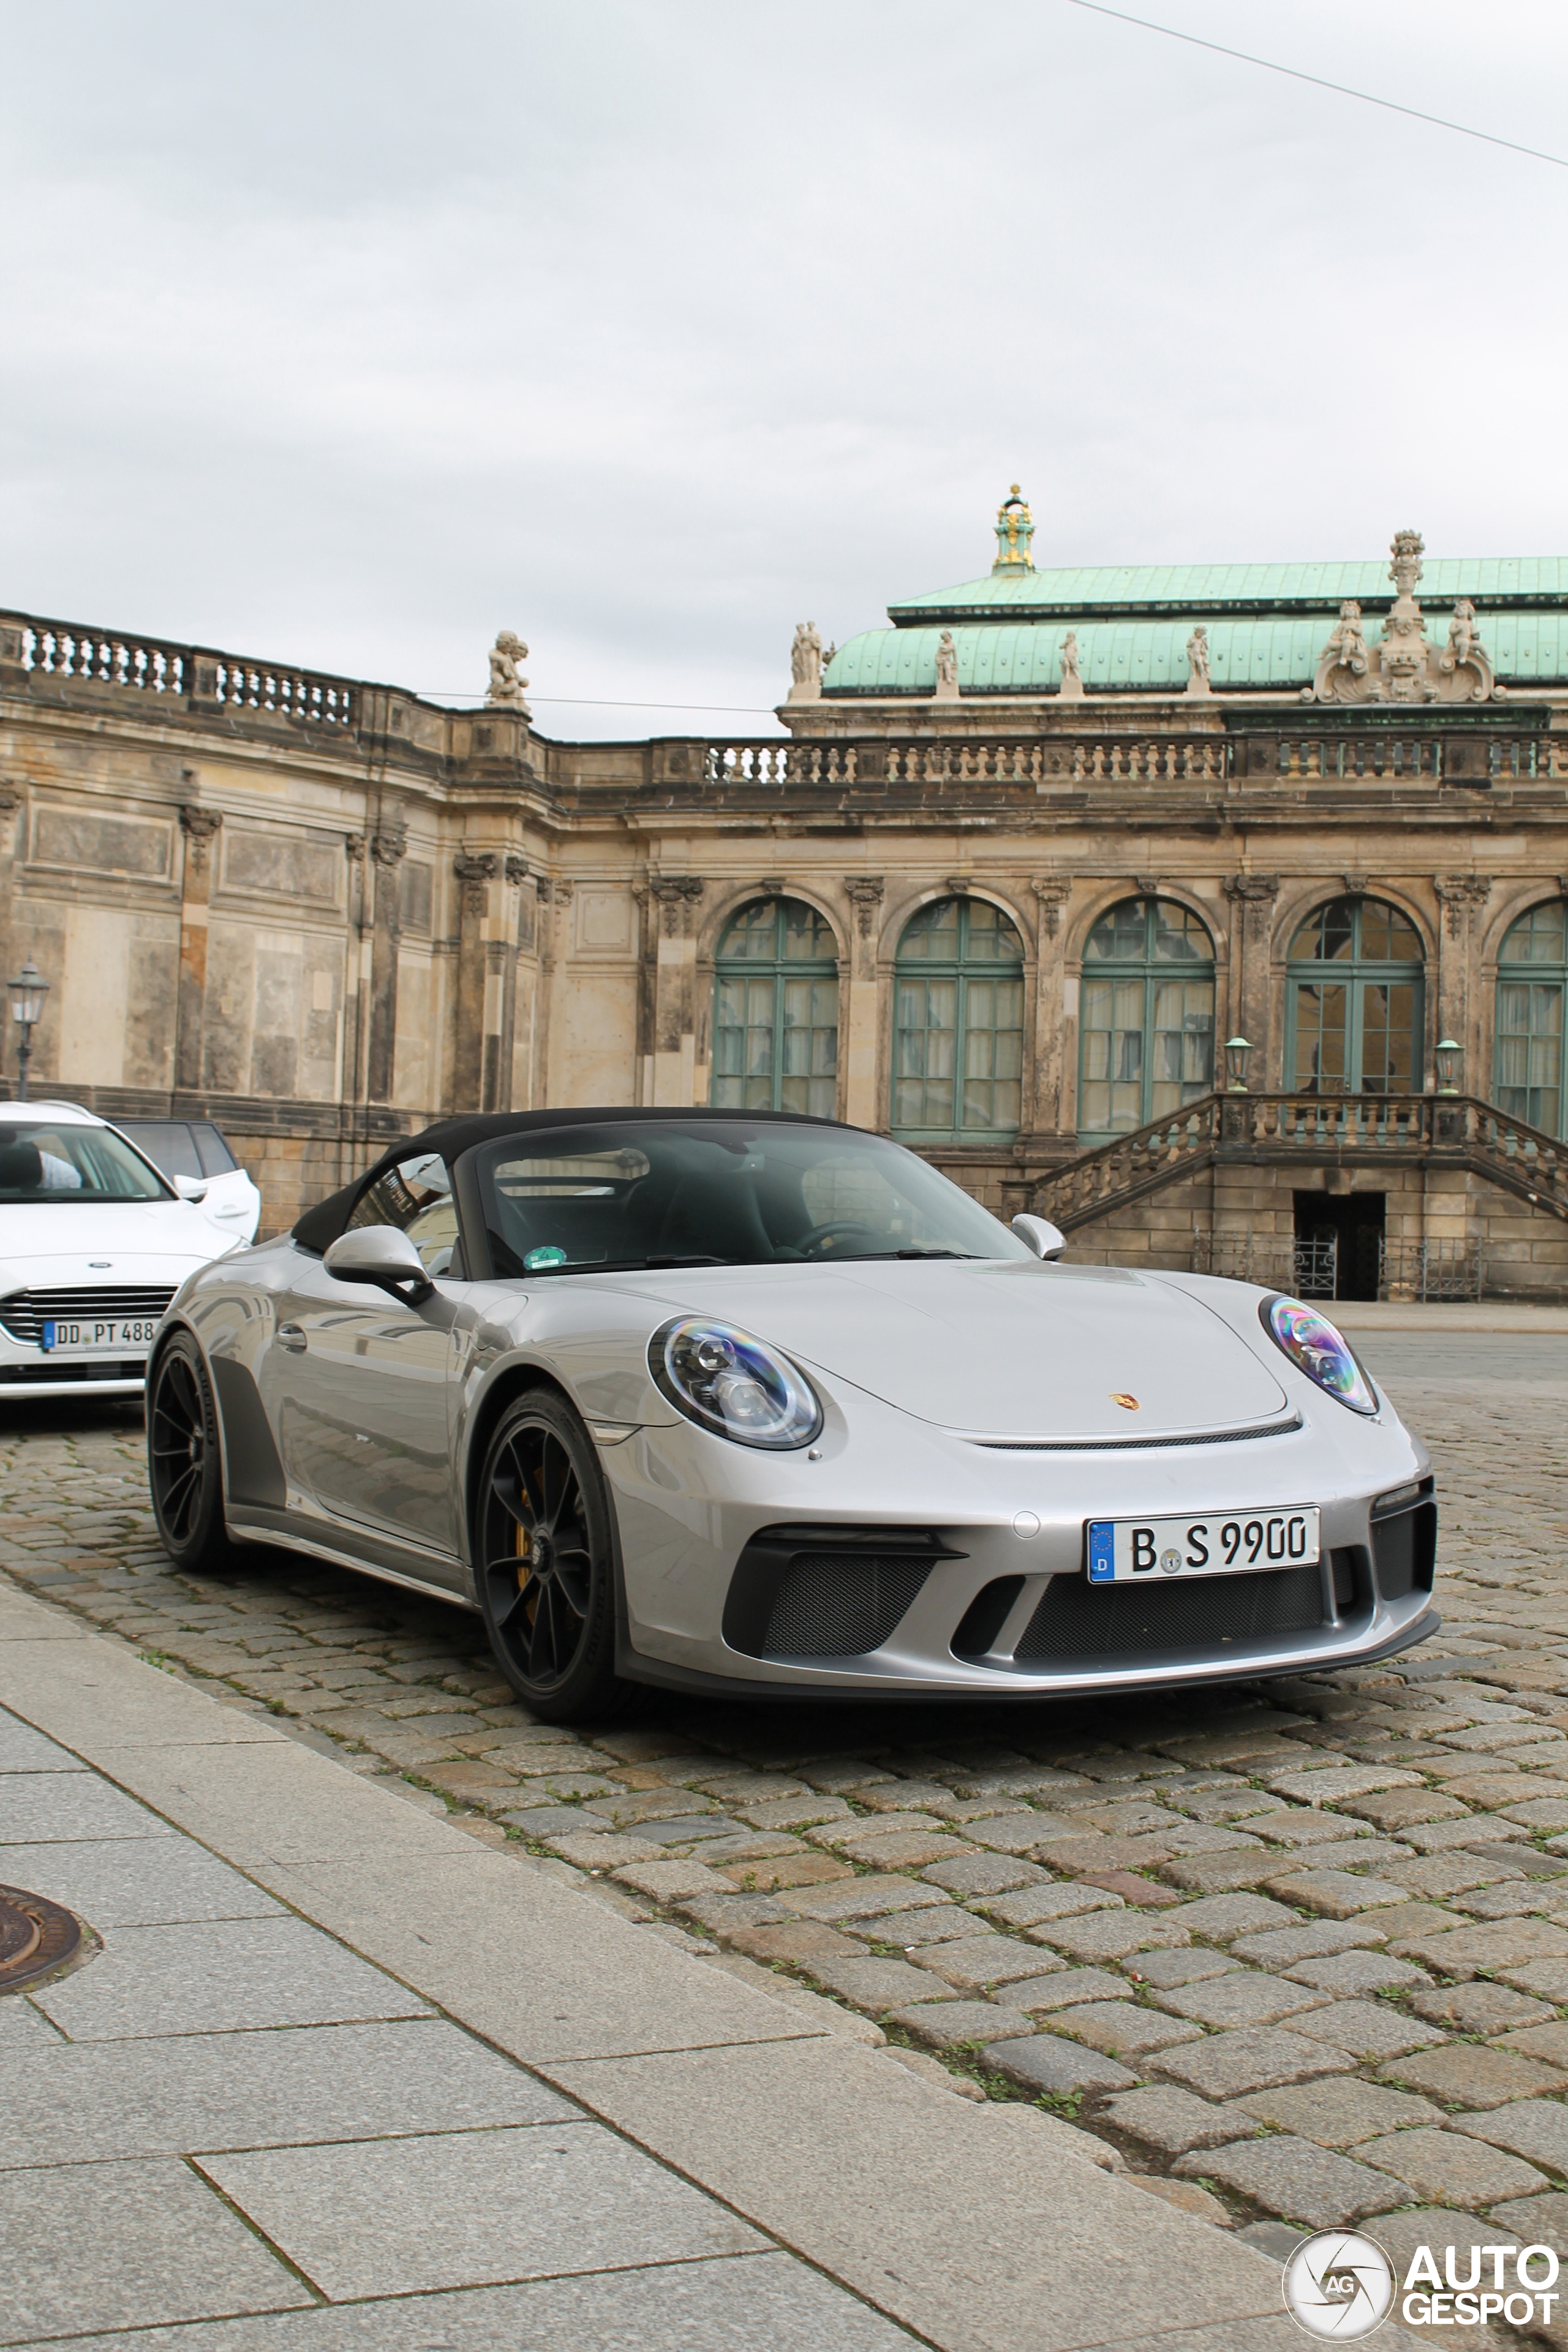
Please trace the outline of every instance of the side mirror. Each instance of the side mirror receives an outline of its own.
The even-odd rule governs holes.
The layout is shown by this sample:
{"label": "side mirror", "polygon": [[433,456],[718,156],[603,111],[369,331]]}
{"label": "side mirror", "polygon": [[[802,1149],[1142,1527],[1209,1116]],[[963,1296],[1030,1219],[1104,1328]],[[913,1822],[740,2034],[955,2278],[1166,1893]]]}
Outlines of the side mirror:
{"label": "side mirror", "polygon": [[206,1180],[194,1179],[184,1174],[176,1174],[169,1180],[180,1199],[194,1204],[199,1203],[205,1198],[207,1188]]}
{"label": "side mirror", "polygon": [[1067,1245],[1066,1237],[1057,1226],[1045,1219],[1021,1213],[1011,1219],[1011,1229],[1037,1256],[1043,1260],[1058,1257]]}
{"label": "side mirror", "polygon": [[414,1244],[402,1231],[386,1224],[351,1229],[329,1245],[323,1258],[326,1270],[340,1281],[369,1283],[404,1299],[408,1305],[416,1305],[432,1293],[434,1287]]}

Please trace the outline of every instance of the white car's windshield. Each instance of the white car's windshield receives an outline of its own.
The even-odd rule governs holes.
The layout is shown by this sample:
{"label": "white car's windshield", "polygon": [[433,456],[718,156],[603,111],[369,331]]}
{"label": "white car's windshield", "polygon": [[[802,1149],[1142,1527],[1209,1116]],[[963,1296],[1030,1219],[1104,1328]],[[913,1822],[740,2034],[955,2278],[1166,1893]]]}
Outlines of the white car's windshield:
{"label": "white car's windshield", "polygon": [[700,1117],[669,1121],[593,1125],[501,1139],[474,1154],[493,1271],[502,1277],[708,1264],[821,1263],[869,1258],[1012,1258],[1030,1255],[1006,1227],[926,1162],[899,1146],[855,1130],[772,1121],[706,1121]]}
{"label": "white car's windshield", "polygon": [[37,1124],[0,1123],[0,1206],[26,1202],[58,1204],[106,1200],[154,1200],[169,1197],[156,1174],[119,1136],[108,1129],[40,1120]]}

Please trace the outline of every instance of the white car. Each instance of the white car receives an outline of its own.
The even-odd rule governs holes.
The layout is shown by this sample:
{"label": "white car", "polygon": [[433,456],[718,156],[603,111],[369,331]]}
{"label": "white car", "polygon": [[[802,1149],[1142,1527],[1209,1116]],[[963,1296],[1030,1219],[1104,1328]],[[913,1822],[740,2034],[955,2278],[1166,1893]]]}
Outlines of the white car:
{"label": "white car", "polygon": [[190,1275],[240,1245],[111,1127],[76,1105],[49,1102],[0,1103],[0,1399],[136,1395],[143,1387],[149,1346],[173,1295]]}
{"label": "white car", "polygon": [[132,1118],[113,1121],[116,1130],[126,1137],[186,1198],[195,1203],[230,1237],[247,1245],[255,1241],[263,1202],[258,1188],[236,1159],[220,1129],[211,1121]]}

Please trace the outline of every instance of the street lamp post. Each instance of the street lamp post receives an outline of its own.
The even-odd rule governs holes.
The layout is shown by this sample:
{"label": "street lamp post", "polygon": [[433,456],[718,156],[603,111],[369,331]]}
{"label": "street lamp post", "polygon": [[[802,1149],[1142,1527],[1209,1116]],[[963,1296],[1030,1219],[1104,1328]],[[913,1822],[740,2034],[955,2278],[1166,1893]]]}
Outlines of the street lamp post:
{"label": "street lamp post", "polygon": [[1437,1080],[1436,1091],[1439,1095],[1455,1096],[1459,1091],[1456,1079],[1458,1067],[1463,1050],[1459,1044],[1449,1036],[1438,1041],[1435,1049]]}
{"label": "street lamp post", "polygon": [[1224,1049],[1226,1060],[1227,1085],[1226,1090],[1230,1092],[1247,1092],[1247,1065],[1252,1047],[1250,1042],[1241,1035],[1237,1035],[1226,1042]]}
{"label": "street lamp post", "polygon": [[43,1002],[49,989],[30,955],[19,973],[6,983],[11,1003],[12,1017],[18,1029],[17,1061],[18,1065],[17,1100],[28,1099],[28,1070],[31,1054],[31,1033],[42,1016]]}

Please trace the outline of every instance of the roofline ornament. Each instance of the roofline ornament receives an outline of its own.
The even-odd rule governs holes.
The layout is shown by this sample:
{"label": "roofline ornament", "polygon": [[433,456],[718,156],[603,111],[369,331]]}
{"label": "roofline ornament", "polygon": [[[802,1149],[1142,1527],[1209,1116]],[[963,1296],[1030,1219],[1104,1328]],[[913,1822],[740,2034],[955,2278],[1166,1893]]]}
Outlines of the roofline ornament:
{"label": "roofline ornament", "polygon": [[824,657],[823,641],[815,622],[807,621],[797,625],[795,630],[791,652],[791,668],[792,681],[787,698],[790,704],[820,699]]}
{"label": "roofline ornament", "polygon": [[1402,529],[1392,540],[1390,574],[1397,592],[1377,640],[1369,646],[1363,630],[1362,607],[1354,599],[1342,603],[1339,621],[1322,648],[1310,688],[1303,689],[1302,700],[1346,704],[1373,702],[1414,705],[1485,701],[1503,694],[1481,643],[1474,604],[1466,597],[1456,601],[1445,649],[1431,643],[1415,590],[1423,575],[1424,541],[1418,532]]}
{"label": "roofline ornament", "polygon": [[1035,528],[1028,505],[1022,496],[1019,484],[1014,483],[1007,498],[999,506],[994,528],[998,551],[993,565],[993,573],[1021,575],[1034,571],[1030,544]]}

